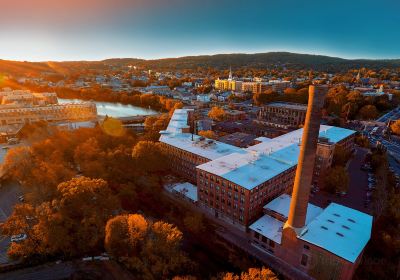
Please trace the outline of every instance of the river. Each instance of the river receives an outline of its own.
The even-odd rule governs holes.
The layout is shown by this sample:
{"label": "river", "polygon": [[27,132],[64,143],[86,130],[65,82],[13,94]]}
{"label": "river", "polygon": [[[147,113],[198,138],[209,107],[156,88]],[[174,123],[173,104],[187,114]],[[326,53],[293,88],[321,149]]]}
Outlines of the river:
{"label": "river", "polygon": [[[131,105],[127,105],[119,103],[106,102],[102,102],[92,101],[96,104],[98,116],[103,116],[107,115],[111,117],[127,117],[141,115],[149,115],[158,114],[158,112],[154,110],[135,106]],[[84,102],[84,100],[76,99],[66,99],[58,98],[59,104]]]}

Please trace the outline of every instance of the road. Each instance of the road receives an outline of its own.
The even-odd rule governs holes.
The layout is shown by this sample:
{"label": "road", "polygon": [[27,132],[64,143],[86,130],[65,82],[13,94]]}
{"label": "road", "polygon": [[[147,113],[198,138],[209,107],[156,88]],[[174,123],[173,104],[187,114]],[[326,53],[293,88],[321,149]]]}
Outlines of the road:
{"label": "road", "polygon": [[400,119],[400,107],[398,107],[394,109],[377,119],[376,121],[381,122],[386,122],[390,120],[395,120]]}
{"label": "road", "polygon": [[[14,205],[19,202],[18,198],[22,193],[20,186],[16,183],[8,183],[0,187],[0,222],[4,222],[11,214],[13,210]],[[7,251],[9,247],[10,243],[10,237],[4,236],[0,236],[0,266],[10,262],[7,256]]]}

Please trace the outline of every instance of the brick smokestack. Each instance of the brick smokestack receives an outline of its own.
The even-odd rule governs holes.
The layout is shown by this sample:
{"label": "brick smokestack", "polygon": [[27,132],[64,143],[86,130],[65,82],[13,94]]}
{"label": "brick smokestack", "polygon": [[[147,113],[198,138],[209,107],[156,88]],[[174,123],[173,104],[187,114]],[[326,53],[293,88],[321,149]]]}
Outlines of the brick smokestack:
{"label": "brick smokestack", "polygon": [[328,87],[324,85],[311,85],[309,88],[309,96],[308,105],[301,143],[300,151],[292,195],[288,219],[285,227],[290,227],[295,229],[299,229],[305,226],[306,216],[312,179],[317,148],[322,111]]}

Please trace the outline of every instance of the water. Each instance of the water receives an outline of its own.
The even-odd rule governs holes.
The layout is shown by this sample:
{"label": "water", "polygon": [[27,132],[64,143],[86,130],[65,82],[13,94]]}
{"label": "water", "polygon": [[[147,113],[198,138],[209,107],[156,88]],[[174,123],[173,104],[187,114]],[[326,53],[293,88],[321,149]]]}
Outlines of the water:
{"label": "water", "polygon": [[[99,116],[103,116],[107,115],[111,117],[127,117],[141,115],[151,115],[159,113],[151,109],[144,108],[131,105],[127,105],[119,103],[105,102],[100,102],[94,101],[97,108],[97,112]],[[70,103],[74,103],[83,102],[83,100],[77,99],[66,99],[58,98],[59,104]]]}

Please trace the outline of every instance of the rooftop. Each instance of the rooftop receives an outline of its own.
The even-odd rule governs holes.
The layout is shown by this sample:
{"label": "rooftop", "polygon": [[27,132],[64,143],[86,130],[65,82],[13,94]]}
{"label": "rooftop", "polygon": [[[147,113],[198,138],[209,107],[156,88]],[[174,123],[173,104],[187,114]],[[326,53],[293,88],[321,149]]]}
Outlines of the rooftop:
{"label": "rooftop", "polygon": [[[291,196],[287,194],[282,194],[282,195],[276,198],[267,204],[263,207],[265,209],[279,214],[282,215],[285,220],[288,218],[289,208],[290,208]],[[308,203],[306,221],[306,225],[310,222],[316,217],[323,212],[323,209],[310,203]]]}
{"label": "rooftop", "polygon": [[308,224],[302,234],[299,238],[324,249],[350,262],[354,263],[368,242],[371,236],[372,222],[373,218],[369,215],[361,212],[332,202],[324,211]]}
{"label": "rooftop", "polygon": [[187,182],[183,183],[177,184],[171,188],[178,193],[181,193],[187,197],[191,200],[195,202],[199,201],[198,200],[197,193],[197,187],[190,183]]}
{"label": "rooftop", "polygon": [[250,190],[267,181],[292,167],[297,166],[297,158],[299,153],[299,149],[298,145],[294,144],[272,153],[266,152],[257,152],[235,153],[224,156],[198,166],[197,168],[214,174]]}
{"label": "rooftop", "polygon": [[[250,190],[293,167],[297,165],[298,157],[300,148],[299,143],[302,136],[303,129],[299,129],[294,131],[247,148],[243,149],[228,144],[194,135],[192,140],[192,134],[188,133],[182,133],[182,129],[190,127],[187,124],[188,112],[193,109],[176,109],[166,130],[161,132],[160,142],[162,142],[211,160],[211,161],[198,166],[198,169],[203,170],[221,177],[245,188]],[[321,125],[320,130],[320,137],[327,137],[331,143],[336,143],[345,138],[355,133],[355,131],[337,127]]]}
{"label": "rooftop", "polygon": [[[276,198],[264,206],[264,208],[282,215],[285,221],[279,220],[266,214],[249,226],[249,228],[258,233],[270,239],[279,244],[281,244],[282,235],[282,231],[283,227],[288,215],[291,200],[291,196],[287,194],[283,194]],[[323,211],[323,209],[314,205],[309,203],[308,206],[306,220],[306,225],[311,221]]]}
{"label": "rooftop", "polygon": [[286,108],[288,109],[301,110],[306,111],[307,109],[307,105],[298,103],[282,102],[271,102],[273,103],[269,103],[265,106],[272,107]]}
{"label": "rooftop", "polygon": [[179,134],[162,134],[159,141],[170,145],[185,151],[187,151],[207,159],[212,160],[234,153],[245,153],[245,150],[237,147],[210,139],[206,139],[197,135],[193,135],[193,142],[192,139],[192,134],[188,133],[183,133]]}
{"label": "rooftop", "polygon": [[170,120],[169,124],[165,132],[176,133],[182,133],[182,129],[185,128],[189,128],[188,121],[188,113],[194,110],[192,109],[175,109],[174,113]]}

